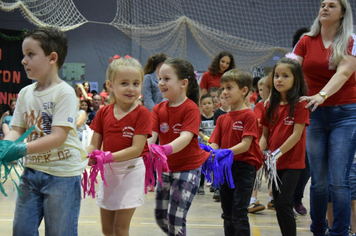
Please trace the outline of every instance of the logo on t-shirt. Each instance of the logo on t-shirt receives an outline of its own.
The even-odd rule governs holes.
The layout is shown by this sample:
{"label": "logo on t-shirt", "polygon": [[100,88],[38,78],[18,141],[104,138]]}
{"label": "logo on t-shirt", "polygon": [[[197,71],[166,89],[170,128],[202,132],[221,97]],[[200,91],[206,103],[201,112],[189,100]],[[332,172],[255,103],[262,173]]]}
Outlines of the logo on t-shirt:
{"label": "logo on t-shirt", "polygon": [[133,138],[134,134],[134,128],[130,127],[125,127],[122,129],[123,135],[123,137],[126,137]]}
{"label": "logo on t-shirt", "polygon": [[176,133],[181,133],[181,129],[182,125],[180,124],[175,124],[173,127],[173,132]]}
{"label": "logo on t-shirt", "polygon": [[234,122],[233,126],[233,130],[236,130],[243,131],[243,123],[241,121],[238,121]]}
{"label": "logo on t-shirt", "polygon": [[294,125],[294,117],[286,117],[284,120],[284,125]]}
{"label": "logo on t-shirt", "polygon": [[164,122],[160,124],[160,131],[163,133],[167,133],[169,129],[169,127],[168,123]]}
{"label": "logo on t-shirt", "polygon": [[47,112],[42,112],[43,126],[43,132],[47,134],[48,136],[51,132],[52,118],[52,116],[51,115],[46,113]]}

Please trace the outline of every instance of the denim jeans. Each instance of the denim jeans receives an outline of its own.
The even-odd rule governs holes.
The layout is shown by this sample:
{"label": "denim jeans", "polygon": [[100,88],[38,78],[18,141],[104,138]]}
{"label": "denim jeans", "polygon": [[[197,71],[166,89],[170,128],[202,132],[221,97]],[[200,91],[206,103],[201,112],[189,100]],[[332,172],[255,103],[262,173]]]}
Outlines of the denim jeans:
{"label": "denim jeans", "polygon": [[38,171],[26,167],[22,175],[22,180],[19,187],[21,192],[16,201],[15,215],[13,225],[13,236],[39,236],[38,228],[43,218],[45,222],[45,236],[58,236],[69,235],[74,236],[78,235],[78,222],[81,198],[81,176],[67,177],[60,177],[54,176]]}
{"label": "denim jeans", "polygon": [[310,124],[307,128],[307,151],[309,158],[311,174],[310,199],[310,213],[312,221],[311,230],[315,235],[324,235],[326,228],[327,228],[325,219],[329,190],[333,206],[333,213],[334,217],[333,226],[331,230],[331,235],[348,235],[348,230],[350,219],[350,191],[349,178],[350,170],[354,157],[356,145],[356,104],[347,104],[343,105],[324,107],[318,107],[313,113],[311,111]]}
{"label": "denim jeans", "polygon": [[250,236],[250,228],[248,216],[248,208],[256,176],[256,168],[246,162],[240,161],[234,161],[232,165],[232,174],[235,187],[234,189],[231,189],[226,182],[222,185],[220,191],[221,203],[222,211],[223,209],[222,217],[224,221],[224,230],[225,236]]}

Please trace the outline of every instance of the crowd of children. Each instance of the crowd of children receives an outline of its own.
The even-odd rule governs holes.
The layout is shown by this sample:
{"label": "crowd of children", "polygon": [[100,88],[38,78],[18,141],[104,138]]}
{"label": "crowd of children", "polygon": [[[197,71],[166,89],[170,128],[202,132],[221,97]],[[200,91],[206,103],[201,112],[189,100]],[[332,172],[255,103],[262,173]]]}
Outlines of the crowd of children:
{"label": "crowd of children", "polygon": [[[154,106],[151,113],[147,108],[138,105],[144,74],[140,64],[135,58],[115,56],[109,63],[106,86],[110,92],[108,96],[111,104],[99,109],[95,106],[96,114],[89,127],[94,131],[90,145],[85,149],[89,153],[99,149],[110,153],[104,163],[106,169],[106,188],[101,182],[97,196],[97,204],[100,208],[103,235],[128,235],[130,222],[137,207],[144,204],[144,171],[143,156],[148,153],[148,147],[161,150],[167,157],[167,161],[170,172],[162,172],[162,181],[156,185],[156,203],[155,214],[158,226],[169,235],[186,235],[186,219],[189,208],[196,194],[204,194],[204,176],[201,172],[201,167],[211,154],[201,149],[197,141],[209,145],[215,150],[230,150],[233,154],[232,175],[235,186],[234,190],[226,183],[214,189],[214,199],[221,200],[222,214],[225,235],[250,235],[248,216],[250,201],[255,184],[256,172],[262,165],[262,150],[277,149],[276,156],[281,157],[276,165],[283,182],[290,183],[289,172],[294,178],[299,172],[284,170],[303,168],[303,166],[293,164],[304,162],[303,156],[286,162],[283,154],[297,144],[302,147],[305,140],[300,138],[308,121],[305,117],[309,113],[298,112],[303,106],[289,105],[296,103],[296,99],[303,94],[295,90],[293,100],[286,100],[286,95],[294,84],[303,80],[298,73],[301,69],[288,60],[279,62],[273,71],[276,91],[272,90],[270,101],[271,105],[264,107],[250,99],[252,92],[252,78],[248,73],[238,69],[228,69],[224,63],[217,61],[221,72],[220,88],[211,86],[201,97],[193,66],[187,61],[175,58],[165,60],[158,71],[158,87],[165,101]],[[77,185],[80,174],[86,164],[82,149],[75,150],[68,142],[75,142],[75,115],[78,110],[78,106],[73,105],[73,109],[63,112],[61,106],[65,106],[65,97],[57,101],[56,93],[49,94],[45,91],[65,85],[58,77],[57,73],[64,60],[65,55],[64,50],[54,37],[59,34],[64,41],[66,36],[55,28],[42,28],[27,36],[23,45],[25,57],[23,63],[28,72],[29,78],[37,79],[37,83],[25,88],[20,94],[18,104],[12,124],[14,129],[4,139],[13,141],[33,125],[37,126],[26,146],[15,145],[27,155],[24,162],[26,167],[20,187],[23,194],[17,201],[14,225],[14,235],[20,235],[19,229],[28,229],[30,219],[20,228],[20,217],[32,217],[27,210],[33,196],[28,194],[32,180],[26,175],[37,175],[43,172],[54,178],[61,178],[74,175]],[[19,112],[32,112],[27,109],[37,109],[25,105],[24,94],[27,90],[37,94],[33,99],[43,96],[57,105],[48,107],[45,112],[53,119],[46,126],[24,118]],[[293,216],[291,204],[288,200],[294,185],[289,183],[287,188],[281,188],[281,192],[273,191],[277,216],[283,234],[295,232],[295,223],[289,222],[285,223],[280,220]],[[31,153],[45,152],[62,146],[66,161],[73,157],[73,170],[67,167],[61,167],[62,156],[51,151],[50,162],[43,155],[43,160]],[[101,97],[87,95],[89,100],[80,98],[86,121],[89,116],[90,103],[103,101]],[[287,145],[276,144],[275,132],[282,132],[284,126],[294,128],[300,136],[284,131]],[[48,233],[53,231],[51,219],[46,211],[37,221],[45,217]],[[70,205],[62,207],[52,203],[50,209],[75,210],[77,215],[80,207],[69,209]],[[48,171],[46,166],[55,164],[65,171]],[[38,61],[45,62],[48,68],[45,73],[38,69]],[[71,230],[71,235],[76,235],[77,220],[73,220],[73,227],[65,229]],[[48,51],[47,44],[54,44],[57,51]],[[84,86],[78,86],[77,98],[81,90],[88,94]],[[68,90],[68,98],[75,98],[74,90]],[[294,108],[303,119],[294,118]],[[232,55],[228,54],[220,60],[233,59]],[[260,142],[261,150],[258,142],[261,136],[261,122],[264,131]],[[63,137],[59,141],[53,140],[53,136]],[[259,114],[253,111],[255,106],[259,107]],[[69,219],[64,216],[63,223],[67,223]],[[283,105],[286,112],[280,115]],[[39,145],[46,142],[48,148]],[[43,206],[38,206],[37,210],[42,211]],[[95,165],[95,161],[91,159],[90,164]],[[278,110],[270,112],[270,107]],[[70,195],[62,191],[66,198]],[[285,82],[287,74],[290,81]],[[280,127],[274,132],[274,126]],[[44,193],[38,191],[39,197]],[[159,145],[155,144],[159,137]],[[262,117],[267,113],[267,119]],[[152,119],[152,124],[146,121]]]}
{"label": "crowd of children", "polygon": [[[106,184],[100,183],[96,200],[100,210],[103,235],[129,235],[130,223],[136,208],[144,204],[145,172],[144,157],[149,153],[159,153],[167,158],[167,168],[163,170],[156,188],[154,213],[157,224],[167,235],[187,235],[187,214],[196,194],[204,194],[205,177],[202,173],[202,167],[207,160],[214,160],[216,153],[225,153],[232,156],[231,171],[232,183],[215,184],[213,198],[221,202],[224,235],[250,235],[248,213],[264,209],[257,199],[256,174],[260,168],[265,168],[263,153],[270,151],[269,161],[275,166],[279,181],[272,183],[268,207],[275,210],[282,235],[295,236],[297,232],[293,198],[300,174],[305,167],[306,129],[309,123],[308,99],[300,100],[307,92],[302,67],[298,61],[290,58],[283,58],[276,63],[270,75],[272,86],[268,95],[262,93],[266,78],[254,78],[248,73],[235,67],[234,58],[230,52],[220,52],[209,67],[209,72],[204,74],[200,89],[192,63],[178,58],[167,58],[157,61],[153,71],[159,91],[155,91],[161,102],[153,103],[149,110],[139,104],[144,83],[144,72],[139,62],[130,56],[114,56],[108,66],[106,77],[107,98],[90,95],[86,84],[78,85],[76,91],[58,77],[58,72],[65,60],[68,42],[65,34],[55,27],[43,27],[27,33],[23,42],[23,62],[28,78],[37,81],[22,89],[19,95],[10,125],[11,129],[0,143],[0,155],[6,162],[23,158],[25,168],[19,187],[22,194],[17,197],[13,228],[13,235],[37,235],[39,225],[44,217],[46,235],[78,235],[78,221],[80,206],[80,177],[88,162],[87,156],[97,150],[105,152],[104,163]],[[85,118],[89,118],[88,108],[95,106],[95,115],[89,126],[94,132],[89,146],[84,150],[79,140],[76,121],[79,108],[75,100],[82,101],[85,95],[82,109],[86,111]],[[34,130],[27,136],[27,143],[14,142],[33,126]],[[212,151],[204,151],[199,144],[209,145]],[[89,159],[89,165],[98,165],[98,159]],[[109,104],[100,108],[100,103],[109,99]],[[254,80],[258,87],[253,89]]]}

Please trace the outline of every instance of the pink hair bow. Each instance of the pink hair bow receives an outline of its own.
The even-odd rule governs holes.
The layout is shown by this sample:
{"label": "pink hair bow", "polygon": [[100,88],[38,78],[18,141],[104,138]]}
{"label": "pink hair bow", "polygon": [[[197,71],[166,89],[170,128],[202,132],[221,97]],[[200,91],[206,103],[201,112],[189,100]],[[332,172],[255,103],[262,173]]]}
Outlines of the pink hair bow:
{"label": "pink hair bow", "polygon": [[[110,64],[113,60],[117,59],[119,59],[122,58],[118,55],[115,55],[110,59]],[[129,55],[127,55],[123,58],[133,58]]]}

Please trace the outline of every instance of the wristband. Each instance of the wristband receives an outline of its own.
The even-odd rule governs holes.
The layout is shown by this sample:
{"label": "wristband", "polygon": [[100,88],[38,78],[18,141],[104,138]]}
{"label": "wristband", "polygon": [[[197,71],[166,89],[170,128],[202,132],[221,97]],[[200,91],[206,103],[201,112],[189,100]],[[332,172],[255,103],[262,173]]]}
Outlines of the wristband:
{"label": "wristband", "polygon": [[105,163],[110,163],[114,162],[113,158],[113,154],[110,152],[105,152]]}
{"label": "wristband", "polygon": [[273,152],[272,151],[272,156],[275,157],[276,161],[280,156],[282,156],[283,153],[281,152],[279,148],[277,149]]}
{"label": "wristband", "polygon": [[203,140],[207,142],[209,141],[210,137],[206,135],[204,135]]}
{"label": "wristband", "polygon": [[167,156],[172,154],[173,150],[172,151],[172,146],[167,144],[168,145],[162,145],[162,146],[164,149],[165,155]]}

